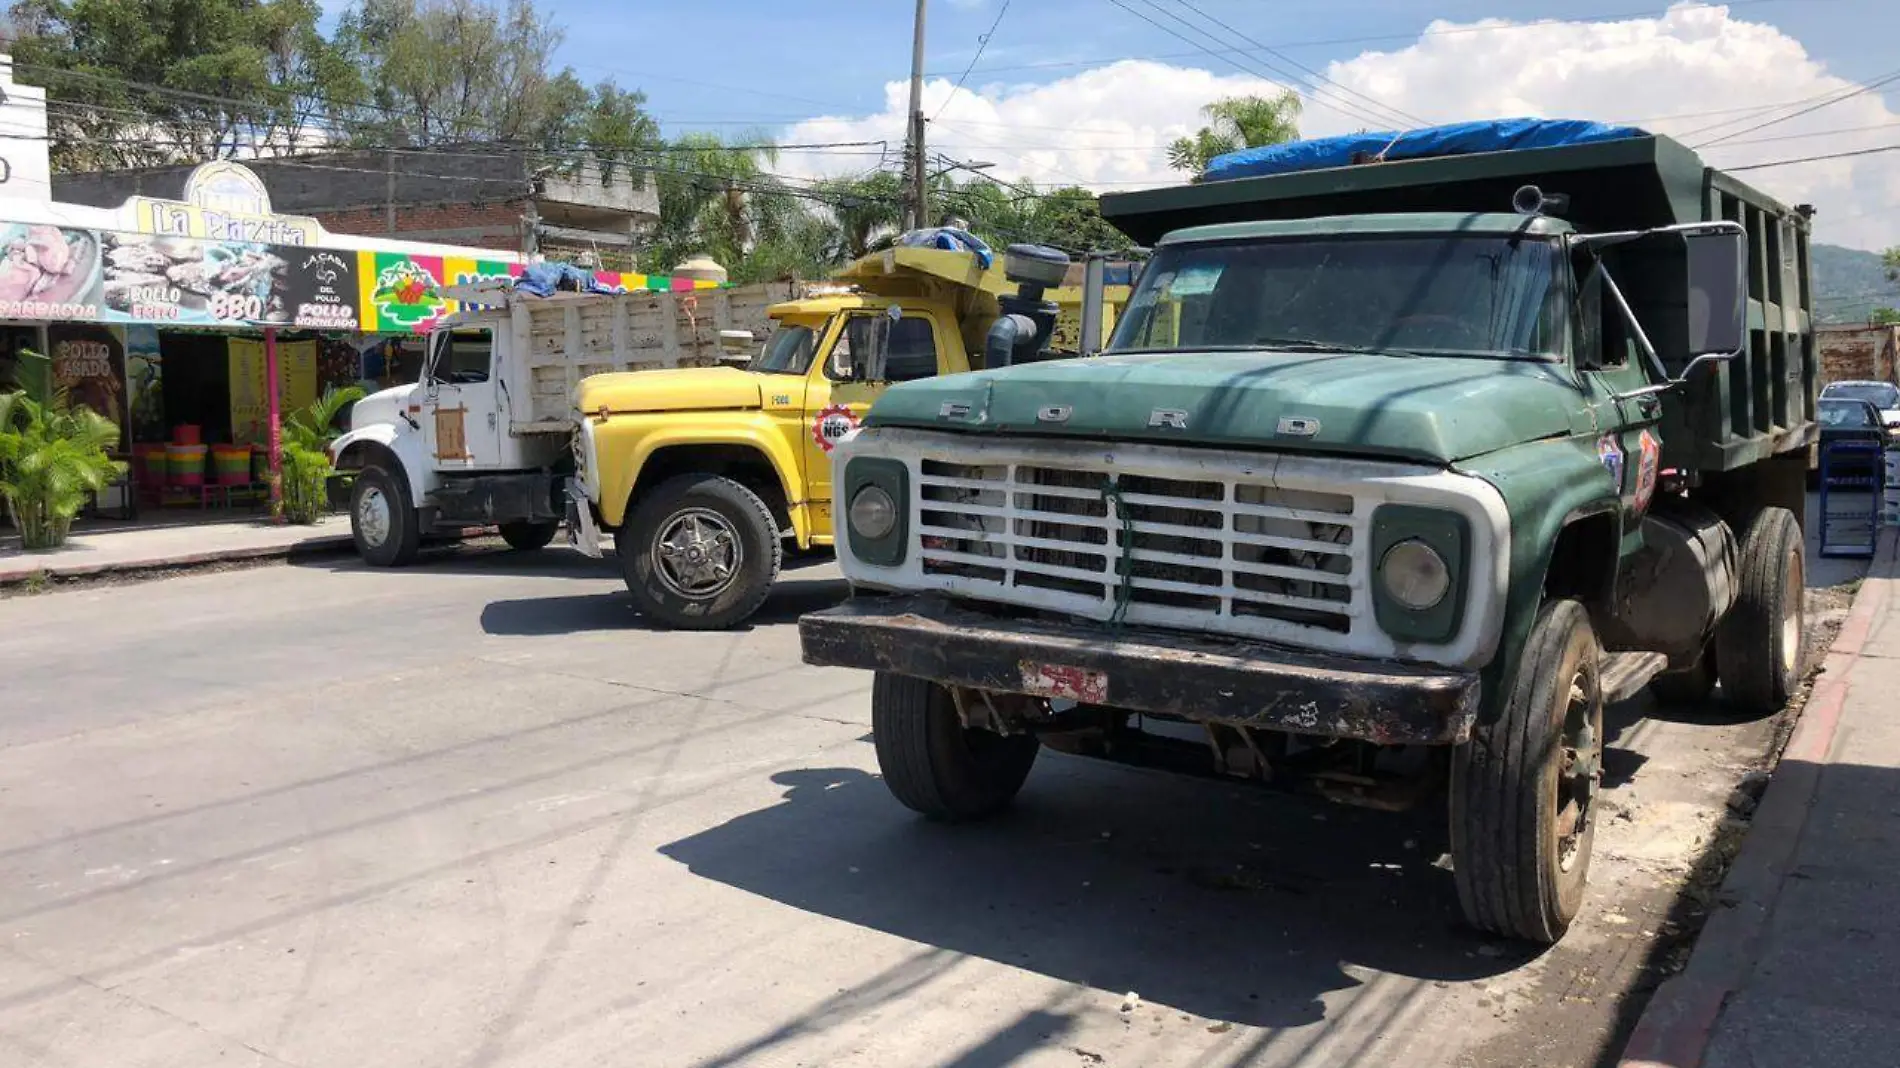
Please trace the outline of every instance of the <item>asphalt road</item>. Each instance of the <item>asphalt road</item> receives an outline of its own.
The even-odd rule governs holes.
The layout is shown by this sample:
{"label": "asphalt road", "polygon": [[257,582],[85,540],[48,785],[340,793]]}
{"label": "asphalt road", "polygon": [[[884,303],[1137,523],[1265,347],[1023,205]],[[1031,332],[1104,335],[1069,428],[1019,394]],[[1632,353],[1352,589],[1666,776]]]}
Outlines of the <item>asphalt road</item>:
{"label": "asphalt road", "polygon": [[350,562],[265,568],[0,601],[0,1065],[466,1068],[493,1066],[867,1066],[1586,1065],[1604,1062],[1692,921],[1696,866],[1711,841],[1726,841],[1729,788],[1771,747],[1775,723],[1733,723],[1708,710],[1620,709],[1609,758],[1610,802],[1585,922],[1556,950],[1538,955],[1480,938],[1459,926],[1440,809],[1387,815],[1045,754],[1014,814],[986,826],[944,828],[914,820],[881,787],[868,737],[868,677],[800,665],[793,620],[844,592],[829,563],[791,573],[753,629],[720,635],[646,630],[611,573],[565,550],[527,556],[466,549],[403,572],[369,572]]}

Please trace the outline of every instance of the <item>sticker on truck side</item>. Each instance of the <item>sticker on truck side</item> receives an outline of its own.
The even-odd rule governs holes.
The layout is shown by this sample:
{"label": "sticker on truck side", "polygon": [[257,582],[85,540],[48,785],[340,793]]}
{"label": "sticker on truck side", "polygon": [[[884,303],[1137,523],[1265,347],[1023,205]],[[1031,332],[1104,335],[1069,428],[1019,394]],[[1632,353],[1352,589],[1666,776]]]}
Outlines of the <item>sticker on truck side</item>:
{"label": "sticker on truck side", "polygon": [[859,425],[858,417],[844,404],[832,404],[819,411],[815,417],[812,429],[814,441],[824,452],[829,453],[835,448],[836,444]]}
{"label": "sticker on truck side", "polygon": [[1108,697],[1108,677],[1106,673],[1094,671],[1075,666],[1026,661],[1019,662],[1023,692],[1037,696],[1071,700],[1084,704],[1106,704]]}

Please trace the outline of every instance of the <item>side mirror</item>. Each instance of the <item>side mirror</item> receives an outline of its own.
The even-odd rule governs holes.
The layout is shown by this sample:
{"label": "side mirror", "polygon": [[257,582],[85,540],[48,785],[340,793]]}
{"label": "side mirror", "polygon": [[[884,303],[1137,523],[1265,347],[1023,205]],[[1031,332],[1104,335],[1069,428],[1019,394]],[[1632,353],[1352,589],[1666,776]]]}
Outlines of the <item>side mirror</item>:
{"label": "side mirror", "polygon": [[850,380],[861,382],[883,382],[888,380],[887,370],[891,335],[894,324],[902,318],[902,308],[894,304],[887,308],[885,313],[870,320],[868,346],[868,351],[861,355],[853,351]]}
{"label": "side mirror", "polygon": [[1740,353],[1746,345],[1747,258],[1744,234],[1731,229],[1684,233],[1688,279],[1687,334],[1689,357]]}

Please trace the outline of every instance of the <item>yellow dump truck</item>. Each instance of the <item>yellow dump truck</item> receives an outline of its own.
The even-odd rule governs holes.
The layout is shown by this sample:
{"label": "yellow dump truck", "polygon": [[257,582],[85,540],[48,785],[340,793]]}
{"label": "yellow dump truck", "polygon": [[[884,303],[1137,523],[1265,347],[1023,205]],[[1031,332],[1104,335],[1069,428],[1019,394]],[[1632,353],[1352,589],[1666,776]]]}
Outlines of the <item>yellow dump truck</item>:
{"label": "yellow dump truck", "polygon": [[[780,569],[784,550],[827,548],[833,541],[831,451],[888,384],[980,367],[985,333],[999,316],[998,296],[1012,290],[999,264],[983,268],[972,253],[897,247],[859,260],[807,296],[770,307],[771,332],[748,366],[643,371],[589,376],[577,388],[576,472],[569,516],[579,545],[594,552],[598,529],[612,530],[628,586],[644,614],[674,627],[711,629],[736,625],[757,611]],[[1062,309],[1055,348],[1080,351],[1080,276],[1045,294]],[[1126,285],[1109,288],[1103,318],[1106,331],[1128,290]],[[865,355],[876,346],[886,362],[883,375],[867,376]]]}

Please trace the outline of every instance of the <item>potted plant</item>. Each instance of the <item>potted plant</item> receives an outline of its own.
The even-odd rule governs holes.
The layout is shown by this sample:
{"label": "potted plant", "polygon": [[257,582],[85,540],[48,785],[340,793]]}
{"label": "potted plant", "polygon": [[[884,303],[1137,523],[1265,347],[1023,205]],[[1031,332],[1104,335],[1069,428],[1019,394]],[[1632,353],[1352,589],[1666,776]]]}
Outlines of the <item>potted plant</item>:
{"label": "potted plant", "polygon": [[74,407],[65,391],[59,391],[45,404],[22,392],[0,393],[0,491],[26,550],[57,549],[66,542],[72,522],[91,496],[125,474],[126,465],[111,458],[108,451],[120,440],[120,428],[111,420],[82,405]]}
{"label": "potted plant", "polygon": [[341,389],[330,388],[315,402],[290,418],[284,427],[282,440],[283,516],[289,523],[314,524],[330,510],[329,480],[334,471],[327,447],[338,434],[333,425],[342,410],[367,394],[359,387],[352,386]]}

